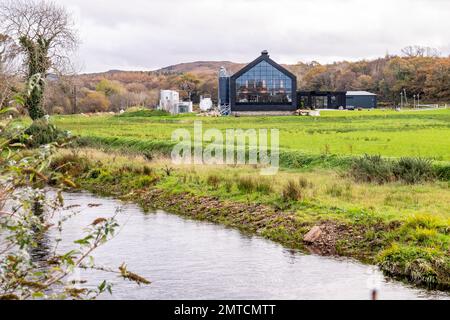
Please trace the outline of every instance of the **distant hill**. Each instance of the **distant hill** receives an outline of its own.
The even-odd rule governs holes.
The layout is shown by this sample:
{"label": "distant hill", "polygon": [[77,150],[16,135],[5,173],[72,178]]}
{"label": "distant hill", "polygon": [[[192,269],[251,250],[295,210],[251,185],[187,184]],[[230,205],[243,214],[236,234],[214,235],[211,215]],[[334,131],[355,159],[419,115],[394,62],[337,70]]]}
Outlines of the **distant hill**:
{"label": "distant hill", "polygon": [[206,75],[217,74],[220,68],[223,66],[232,73],[236,72],[244,66],[244,64],[240,64],[228,61],[198,61],[196,62],[182,63],[166,67],[155,71],[155,72],[168,73],[192,73],[198,75]]}
{"label": "distant hill", "polygon": [[[181,63],[165,67],[152,71],[137,71],[115,70],[111,70],[99,73],[88,73],[80,75],[79,77],[85,79],[97,79],[104,78],[121,81],[133,75],[140,77],[144,75],[177,75],[185,73],[191,73],[201,78],[205,78],[210,79],[217,76],[219,71],[222,66],[225,67],[230,74],[234,74],[246,65],[245,63],[237,63],[229,61],[198,61],[194,62]],[[307,71],[308,67],[304,64],[289,65],[283,64],[281,65],[295,74],[301,79]]]}

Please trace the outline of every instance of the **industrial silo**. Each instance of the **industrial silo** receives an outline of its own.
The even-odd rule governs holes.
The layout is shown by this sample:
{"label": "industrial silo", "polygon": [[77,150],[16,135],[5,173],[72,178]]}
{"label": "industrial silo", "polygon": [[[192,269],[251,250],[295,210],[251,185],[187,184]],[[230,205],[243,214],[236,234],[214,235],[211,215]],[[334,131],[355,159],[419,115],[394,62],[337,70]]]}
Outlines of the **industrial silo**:
{"label": "industrial silo", "polygon": [[225,67],[221,67],[219,74],[218,97],[218,104],[219,110],[222,115],[228,115],[231,113],[230,104],[230,77]]}

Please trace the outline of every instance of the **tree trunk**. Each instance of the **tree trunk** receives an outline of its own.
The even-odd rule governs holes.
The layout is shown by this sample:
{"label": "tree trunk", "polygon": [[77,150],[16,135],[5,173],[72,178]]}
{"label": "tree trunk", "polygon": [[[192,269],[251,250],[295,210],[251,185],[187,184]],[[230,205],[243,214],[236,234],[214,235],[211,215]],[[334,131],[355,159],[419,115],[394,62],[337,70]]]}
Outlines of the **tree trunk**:
{"label": "tree trunk", "polygon": [[50,60],[48,57],[49,42],[41,38],[34,41],[23,36],[19,41],[26,51],[27,59],[27,65],[28,69],[27,80],[29,82],[31,78],[37,74],[42,75],[37,85],[32,88],[31,92],[29,92],[25,98],[25,106],[27,109],[30,117],[34,120],[41,118],[45,115],[43,104],[45,88],[45,78],[50,67]]}

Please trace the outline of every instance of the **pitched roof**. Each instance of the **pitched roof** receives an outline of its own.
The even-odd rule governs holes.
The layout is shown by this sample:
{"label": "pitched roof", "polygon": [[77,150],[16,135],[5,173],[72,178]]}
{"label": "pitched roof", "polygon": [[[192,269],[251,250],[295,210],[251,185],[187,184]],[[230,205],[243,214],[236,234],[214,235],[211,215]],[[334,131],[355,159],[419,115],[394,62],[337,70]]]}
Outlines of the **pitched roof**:
{"label": "pitched roof", "polygon": [[375,96],[376,94],[365,91],[347,91],[346,95],[357,96]]}
{"label": "pitched roof", "polygon": [[270,58],[268,53],[267,50],[264,50],[259,57],[237,72],[231,76],[232,79],[236,79],[243,74],[248,71],[252,68],[260,63],[260,62],[265,61],[277,69],[281,72],[287,75],[292,79],[296,79],[296,76],[288,70],[271,59]]}

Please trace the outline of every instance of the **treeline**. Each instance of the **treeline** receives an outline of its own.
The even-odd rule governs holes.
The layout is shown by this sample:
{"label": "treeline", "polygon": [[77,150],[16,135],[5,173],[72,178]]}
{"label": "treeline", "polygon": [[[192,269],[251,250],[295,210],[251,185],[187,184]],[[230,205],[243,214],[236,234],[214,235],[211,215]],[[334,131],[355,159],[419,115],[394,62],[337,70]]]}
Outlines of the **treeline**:
{"label": "treeline", "polygon": [[343,62],[326,65],[321,65],[317,63],[293,65],[294,72],[298,69],[303,70],[303,75],[296,72],[299,77],[299,86],[306,90],[335,90],[339,91],[360,90],[367,90],[378,94],[380,100],[393,104],[399,103],[401,91],[406,91],[407,97],[412,100],[414,95],[419,95],[423,101],[434,102],[450,102],[450,57],[409,56],[405,57],[395,56],[387,56],[376,60],[352,62]]}
{"label": "treeline", "polygon": [[[155,108],[159,102],[159,90],[164,89],[179,90],[182,99],[198,103],[201,95],[209,95],[216,103],[218,63],[205,64],[205,62],[178,65],[175,72],[167,68],[158,71],[144,72],[110,71],[105,73],[70,76],[61,76],[51,75],[47,77],[44,107],[49,114],[62,114],[100,112],[115,112],[136,106]],[[339,62],[323,65],[317,62],[307,63],[300,62],[294,65],[284,65],[298,76],[298,89],[305,90],[336,91],[365,90],[378,94],[381,105],[391,106],[398,105],[400,100],[400,92],[406,92],[407,98],[412,101],[414,95],[420,95],[420,103],[450,102],[450,57],[441,57],[420,47],[409,47],[409,50],[403,50],[403,56],[387,56],[373,60],[363,60],[355,62]],[[7,96],[24,90],[24,84],[18,76],[13,79],[9,76],[7,81],[0,82],[0,103],[8,101]],[[226,66],[234,72],[243,65],[231,64]],[[0,79],[5,80],[5,69],[0,68]]]}

